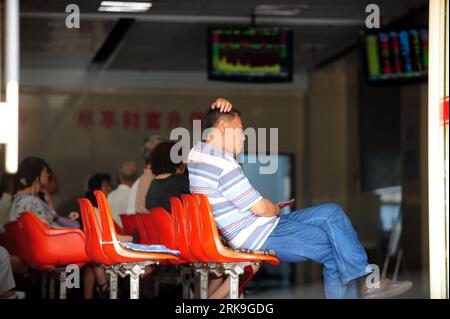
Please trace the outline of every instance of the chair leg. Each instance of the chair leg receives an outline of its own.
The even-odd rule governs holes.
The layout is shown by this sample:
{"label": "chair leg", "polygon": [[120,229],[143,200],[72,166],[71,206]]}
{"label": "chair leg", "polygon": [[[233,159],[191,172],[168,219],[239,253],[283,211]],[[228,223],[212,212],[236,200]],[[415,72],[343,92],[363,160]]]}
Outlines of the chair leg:
{"label": "chair leg", "polygon": [[185,299],[190,299],[190,289],[193,282],[192,275],[192,268],[189,266],[185,266],[181,265],[180,268],[180,280],[182,287],[182,298]]}
{"label": "chair leg", "polygon": [[117,299],[118,281],[118,274],[113,271],[109,271],[108,269],[107,273],[109,274],[110,278],[110,299]]}
{"label": "chair leg", "polygon": [[153,281],[153,297],[159,296],[160,292],[160,280],[159,276],[156,276]]}
{"label": "chair leg", "polygon": [[403,255],[403,251],[404,250],[400,249],[399,250],[395,266],[395,268],[393,276],[393,280],[397,280],[398,275]]}
{"label": "chair leg", "polygon": [[239,275],[233,272],[231,272],[229,273],[230,281],[230,299],[238,299],[239,296],[238,295]]}
{"label": "chair leg", "polygon": [[190,299],[190,284],[186,282],[183,282],[182,285],[182,298],[185,299]]}
{"label": "chair leg", "polygon": [[50,272],[48,275],[49,275],[49,286],[48,295],[49,299],[55,299],[55,281],[54,274]]}
{"label": "chair leg", "polygon": [[243,263],[241,264],[224,264],[225,274],[229,275],[230,281],[230,299],[238,299],[239,297],[239,276],[244,273],[244,267],[247,265]]}
{"label": "chair leg", "polygon": [[139,275],[131,275],[130,273],[130,299],[139,299]]}
{"label": "chair leg", "polygon": [[208,281],[209,269],[205,266],[201,266],[196,269],[196,273],[197,271],[200,275],[200,299],[208,299]]}
{"label": "chair leg", "polygon": [[106,270],[110,275],[110,299],[117,299],[117,282],[118,276],[123,278],[128,275],[130,278],[130,299],[139,299],[139,280],[141,274],[145,273],[145,267],[152,264],[156,263],[152,261],[150,262],[131,263],[127,263],[119,264],[112,266]]}
{"label": "chair leg", "polygon": [[45,299],[48,298],[48,272],[43,270],[41,280],[41,299]]}
{"label": "chair leg", "polygon": [[139,279],[141,274],[145,273],[145,267],[153,263],[154,262],[145,262],[143,263],[138,263],[122,264],[122,266],[120,269],[121,274],[130,276],[130,299],[139,299]]}
{"label": "chair leg", "polygon": [[59,299],[66,299],[67,295],[67,289],[66,282],[67,274],[64,268],[60,270],[56,271],[59,272]]}

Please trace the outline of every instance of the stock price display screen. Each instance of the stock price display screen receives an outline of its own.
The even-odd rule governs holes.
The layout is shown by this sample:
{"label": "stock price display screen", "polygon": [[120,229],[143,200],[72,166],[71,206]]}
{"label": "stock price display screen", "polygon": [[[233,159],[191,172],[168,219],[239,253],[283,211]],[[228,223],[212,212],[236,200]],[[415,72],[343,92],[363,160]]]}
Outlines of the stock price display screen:
{"label": "stock price display screen", "polygon": [[292,40],[292,31],[268,28],[210,28],[208,33],[209,43],[208,47],[209,67],[209,78],[214,80],[237,81],[260,82],[287,82],[292,81],[291,44]]}
{"label": "stock price display screen", "polygon": [[407,29],[394,31],[384,31],[367,34],[364,39],[368,79],[371,82],[379,82],[393,80],[417,80],[426,79],[428,74],[428,29],[424,28],[411,28]]}

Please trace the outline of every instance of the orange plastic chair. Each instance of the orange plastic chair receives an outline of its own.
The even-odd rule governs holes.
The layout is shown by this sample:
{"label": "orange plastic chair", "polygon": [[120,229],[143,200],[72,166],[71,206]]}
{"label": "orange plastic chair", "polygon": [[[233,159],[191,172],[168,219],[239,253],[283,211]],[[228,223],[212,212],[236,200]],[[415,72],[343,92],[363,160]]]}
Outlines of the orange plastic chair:
{"label": "orange plastic chair", "polygon": [[102,233],[102,247],[106,256],[118,263],[125,263],[132,264],[125,271],[125,273],[130,275],[130,299],[139,299],[139,276],[145,272],[145,267],[152,264],[157,264],[162,261],[178,261],[178,251],[173,251],[174,254],[145,252],[128,250],[118,241],[109,205],[103,192],[99,191],[95,191],[94,193],[96,197],[100,214]]}
{"label": "orange plastic chair", "polygon": [[[74,228],[50,228],[31,212],[22,212],[18,220],[20,227],[14,226],[16,235],[20,236],[19,247],[19,258],[28,265],[33,268],[56,273],[59,279],[59,299],[65,299],[67,290],[66,283],[67,270],[66,266],[71,265],[76,265],[80,267],[88,262],[89,258],[86,253],[85,248],[85,239],[84,234],[80,229]],[[54,299],[54,277],[50,277],[50,282],[48,288],[49,298]],[[46,283],[48,273],[44,271],[43,278]],[[41,293],[45,293],[44,287]]]}
{"label": "orange plastic chair", "polygon": [[0,244],[1,245],[7,249],[11,255],[14,255],[22,259],[18,250],[18,243],[23,239],[20,239],[20,229],[17,229],[20,227],[18,222],[16,221],[11,221],[4,225],[5,233],[1,235],[3,235],[3,239],[1,243]]}
{"label": "orange plastic chair", "polygon": [[195,201],[191,195],[184,194],[180,197],[182,197],[183,206],[185,213],[186,229],[186,233],[189,234],[190,242],[190,249],[191,253],[195,260],[199,261],[203,263],[207,263],[211,262],[210,258],[206,254],[203,249],[204,244],[202,238],[203,229],[200,218],[198,218],[199,213],[198,211],[198,207],[195,202]]}
{"label": "orange plastic chair", "polygon": [[125,235],[133,235],[134,230],[136,230],[137,229],[136,216],[135,214],[131,215],[121,214],[119,216],[122,222],[123,227],[123,231]]}
{"label": "orange plastic chair", "polygon": [[152,243],[163,244],[167,247],[172,248],[172,247],[180,252],[179,260],[175,262],[171,261],[167,263],[176,264],[177,276],[171,278],[183,286],[183,298],[189,298],[190,290],[190,286],[193,282],[192,275],[192,269],[191,264],[193,261],[190,251],[189,246],[183,225],[176,225],[184,213],[182,212],[183,208],[179,199],[174,197],[170,199],[171,203],[171,210],[172,214],[170,214],[163,208],[151,208],[148,214],[141,214],[142,219],[148,235]]}
{"label": "orange plastic chair", "polygon": [[84,198],[78,200],[81,212],[86,240],[86,251],[91,260],[95,263],[104,265],[106,271],[110,276],[110,299],[117,299],[118,275],[122,275],[120,271],[122,264],[118,264],[104,253],[102,246],[102,231],[96,214],[91,202],[88,199]]}
{"label": "orange plastic chair", "polygon": [[203,234],[203,228],[199,214],[199,209],[194,199],[191,195],[181,195],[186,218],[187,225],[186,230],[190,237],[190,247],[191,253],[199,262],[195,264],[196,272],[200,277],[200,299],[208,299],[208,287],[209,273],[212,267],[213,271],[215,267],[213,262],[206,253],[204,249]]}
{"label": "orange plastic chair", "polygon": [[72,228],[50,228],[40,220],[37,216],[30,212],[23,212],[19,218],[19,222],[22,227],[22,233],[25,242],[21,243],[27,252],[27,259],[30,266],[37,269],[47,269],[74,264],[80,266],[89,261],[88,257],[85,250],[85,238],[84,234],[80,229]]}
{"label": "orange plastic chair", "polygon": [[117,234],[122,235],[126,235],[122,227],[121,227],[115,222],[114,221],[115,228],[117,232]]}
{"label": "orange plastic chair", "polygon": [[177,261],[179,258],[174,255],[155,253],[139,252],[128,250],[122,246],[122,245],[118,240],[109,206],[105,196],[101,191],[95,191],[94,193],[97,199],[99,209],[102,228],[102,244],[103,250],[108,257],[119,262],[126,262],[153,261],[172,260]]}
{"label": "orange plastic chair", "polygon": [[77,200],[80,206],[81,215],[83,221],[83,225],[85,236],[85,246],[86,252],[91,261],[97,264],[110,265],[116,263],[103,252],[101,241],[101,230],[94,208],[89,200],[85,198]]}
{"label": "orange plastic chair", "polygon": [[18,221],[11,221],[4,225],[5,231],[6,242],[5,243],[5,247],[11,255],[17,256],[20,260],[26,264],[28,264],[27,256],[26,251],[26,247],[24,246],[25,240],[22,233],[22,227]]}
{"label": "orange plastic chair", "polygon": [[188,227],[188,222],[186,217],[186,213],[180,199],[176,197],[170,198],[171,208],[172,215],[173,215],[175,231],[175,244],[177,248],[181,253],[183,260],[189,263],[196,262],[200,262],[191,254],[190,245],[190,235],[187,231]]}
{"label": "orange plastic chair", "polygon": [[215,262],[219,262],[223,263],[228,262],[236,262],[247,261],[260,262],[264,261],[277,266],[280,262],[275,256],[260,254],[237,252],[223,245],[220,237],[212,210],[208,200],[206,196],[202,194],[193,194],[194,197],[198,205],[200,213],[199,216],[202,220],[204,249],[211,260]]}
{"label": "orange plastic chair", "polygon": [[[152,227],[158,235],[158,243],[163,244],[167,247],[172,249],[176,249],[181,252],[180,259],[180,263],[187,263],[200,262],[200,259],[192,254],[190,245],[194,244],[194,240],[190,237],[193,235],[188,229],[188,224],[187,215],[183,206],[179,198],[174,197],[170,198],[171,208],[171,214],[163,208],[158,207],[150,209],[149,214],[141,214],[147,229]],[[198,254],[203,257],[203,261],[207,261],[206,256]],[[202,243],[195,242],[198,247]]]}
{"label": "orange plastic chair", "polygon": [[147,236],[148,244],[161,244],[162,242],[159,237],[159,235],[152,220],[152,216],[148,213],[139,213],[140,217],[145,229]]}
{"label": "orange plastic chair", "polygon": [[224,273],[230,275],[230,299],[237,299],[239,295],[238,287],[239,281],[239,277],[244,271],[245,267],[256,263],[265,262],[276,265],[280,263],[278,259],[274,256],[258,254],[238,252],[224,246],[220,238],[214,216],[208,200],[206,196],[202,194],[194,194],[193,197],[198,208],[197,212],[194,208],[190,215],[191,219],[200,219],[199,223],[202,228],[202,235],[201,239],[203,244],[203,250],[211,262],[220,263],[224,269]]}
{"label": "orange plastic chair", "polygon": [[145,221],[146,225],[152,225],[156,233],[157,233],[158,243],[162,244],[171,249],[176,249],[175,224],[174,217],[163,208],[157,207],[155,208],[151,208],[148,215],[143,216]]}
{"label": "orange plastic chair", "polygon": [[151,244],[147,231],[147,230],[143,222],[143,214],[138,213],[138,214],[135,215],[136,227],[139,238],[139,243],[144,244]]}

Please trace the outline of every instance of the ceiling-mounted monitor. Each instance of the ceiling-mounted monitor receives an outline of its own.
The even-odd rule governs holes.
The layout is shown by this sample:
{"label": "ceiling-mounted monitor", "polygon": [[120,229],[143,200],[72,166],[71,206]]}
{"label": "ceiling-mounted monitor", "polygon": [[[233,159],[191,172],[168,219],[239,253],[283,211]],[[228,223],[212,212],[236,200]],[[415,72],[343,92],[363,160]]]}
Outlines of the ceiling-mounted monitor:
{"label": "ceiling-mounted monitor", "polygon": [[292,31],[279,28],[253,28],[215,27],[208,29],[208,78],[214,80],[248,82],[288,82],[292,81]]}
{"label": "ceiling-mounted monitor", "polygon": [[372,83],[421,81],[427,79],[428,73],[428,29],[425,27],[411,27],[409,28],[382,30],[365,34],[363,38],[363,43],[366,65],[367,80]]}

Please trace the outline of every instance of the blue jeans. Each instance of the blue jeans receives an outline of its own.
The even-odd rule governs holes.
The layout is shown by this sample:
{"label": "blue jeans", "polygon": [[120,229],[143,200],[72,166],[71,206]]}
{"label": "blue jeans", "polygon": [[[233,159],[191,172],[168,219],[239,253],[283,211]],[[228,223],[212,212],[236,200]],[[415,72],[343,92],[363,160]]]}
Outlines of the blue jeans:
{"label": "blue jeans", "polygon": [[358,240],[356,233],[344,211],[337,204],[327,203],[299,210],[281,216],[277,225],[260,249],[274,249],[277,257],[283,262],[299,262],[307,260],[311,260],[324,264],[323,270],[325,294],[327,298],[359,298],[358,288],[356,279],[368,274],[372,271],[368,266],[366,252]]}

